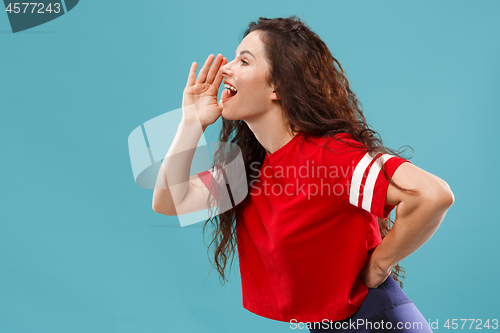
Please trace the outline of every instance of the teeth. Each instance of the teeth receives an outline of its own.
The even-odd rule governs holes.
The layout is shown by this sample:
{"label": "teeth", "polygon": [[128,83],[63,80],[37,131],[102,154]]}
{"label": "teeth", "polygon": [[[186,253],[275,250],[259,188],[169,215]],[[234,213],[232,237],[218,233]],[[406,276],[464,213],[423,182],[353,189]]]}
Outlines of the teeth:
{"label": "teeth", "polygon": [[235,92],[237,92],[237,89],[234,87],[226,83],[225,82],[224,87],[231,90]]}

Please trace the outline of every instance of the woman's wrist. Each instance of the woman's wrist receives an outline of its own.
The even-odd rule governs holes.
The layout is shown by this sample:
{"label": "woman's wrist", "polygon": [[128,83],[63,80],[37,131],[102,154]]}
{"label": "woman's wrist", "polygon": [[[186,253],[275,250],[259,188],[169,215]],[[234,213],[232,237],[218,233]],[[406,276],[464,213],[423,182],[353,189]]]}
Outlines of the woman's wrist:
{"label": "woman's wrist", "polygon": [[380,274],[386,274],[391,272],[393,268],[397,263],[395,264],[390,260],[381,255],[381,249],[379,249],[380,245],[375,248],[375,249],[372,254],[374,262]]}
{"label": "woman's wrist", "polygon": [[189,121],[183,118],[182,118],[179,124],[179,127],[187,128],[192,129],[200,129],[200,127],[203,133],[208,126],[208,125],[201,123],[198,121]]}

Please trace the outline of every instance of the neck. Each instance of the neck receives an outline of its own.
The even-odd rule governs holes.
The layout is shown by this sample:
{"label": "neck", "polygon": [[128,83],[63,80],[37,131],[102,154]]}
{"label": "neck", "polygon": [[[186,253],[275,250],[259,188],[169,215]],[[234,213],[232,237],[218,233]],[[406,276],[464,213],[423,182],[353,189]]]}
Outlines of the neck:
{"label": "neck", "polygon": [[285,121],[282,116],[281,106],[277,105],[276,106],[260,114],[259,117],[250,119],[245,121],[259,142],[265,149],[266,153],[269,155],[281,148],[293,138],[297,132],[290,129],[290,126]]}

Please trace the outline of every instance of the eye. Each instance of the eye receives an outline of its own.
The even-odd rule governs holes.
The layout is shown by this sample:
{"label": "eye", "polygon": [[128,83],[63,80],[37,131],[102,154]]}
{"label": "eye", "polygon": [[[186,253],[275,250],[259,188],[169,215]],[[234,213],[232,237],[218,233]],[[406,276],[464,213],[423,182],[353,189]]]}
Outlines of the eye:
{"label": "eye", "polygon": [[243,60],[241,60],[243,64],[244,65],[248,65],[248,63]]}

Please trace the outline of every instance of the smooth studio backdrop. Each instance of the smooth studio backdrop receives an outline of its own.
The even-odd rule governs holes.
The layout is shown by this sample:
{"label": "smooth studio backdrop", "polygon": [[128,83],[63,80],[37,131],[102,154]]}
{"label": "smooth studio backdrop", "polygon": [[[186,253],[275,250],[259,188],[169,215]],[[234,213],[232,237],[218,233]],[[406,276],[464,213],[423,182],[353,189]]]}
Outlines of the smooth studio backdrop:
{"label": "smooth studio backdrop", "polygon": [[[210,265],[200,223],[181,229],[177,218],[156,214],[151,207],[153,192],[135,185],[126,141],[131,131],[146,121],[180,106],[191,62],[203,63],[209,54],[221,53],[231,61],[247,25],[260,17],[284,17],[296,14],[320,35],[343,66],[371,126],[382,136],[385,145],[395,149],[408,144],[414,149],[413,164],[446,180],[455,194],[455,201],[435,235],[421,248],[400,263],[407,271],[403,289],[429,321],[438,321],[441,332],[446,319],[491,319],[500,317],[497,299],[500,295],[498,192],[499,185],[497,143],[500,42],[500,4],[495,1],[272,1],[230,2],[116,1],[83,0],[69,13],[53,21],[13,35],[5,12],[0,12],[0,147],[1,151],[0,234],[0,330],[7,333],[148,332],[288,332],[289,324],[260,317],[242,308],[239,268],[236,257],[228,284],[221,286],[214,268],[208,277]],[[207,141],[217,141],[220,121],[206,130]],[[177,123],[164,130],[175,131]]]}

